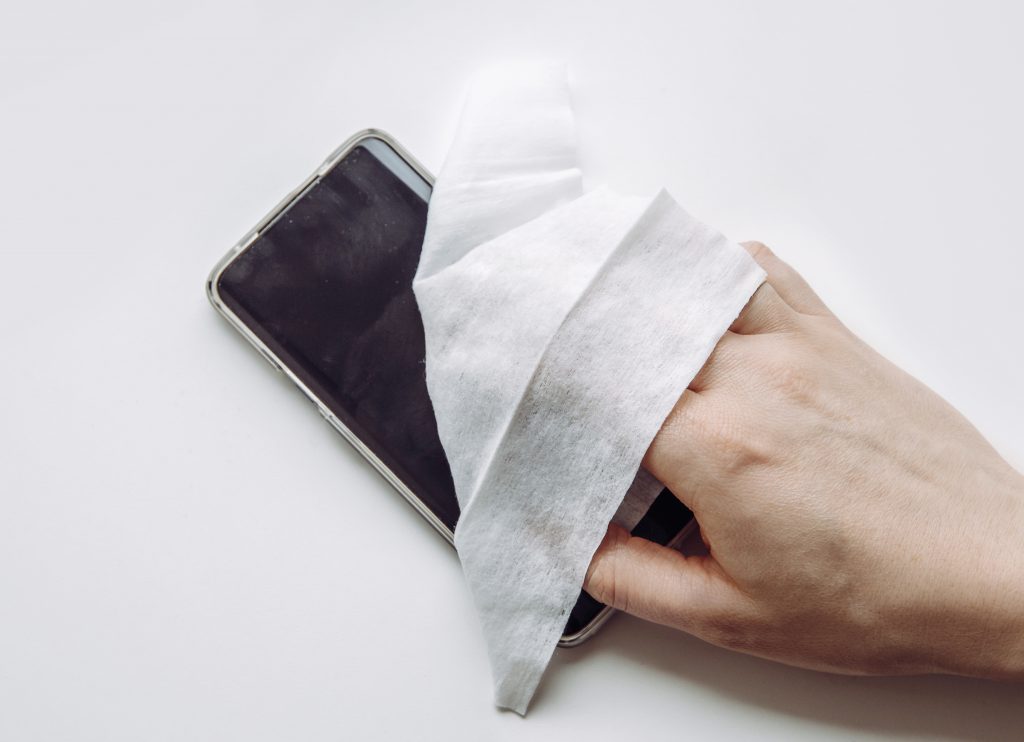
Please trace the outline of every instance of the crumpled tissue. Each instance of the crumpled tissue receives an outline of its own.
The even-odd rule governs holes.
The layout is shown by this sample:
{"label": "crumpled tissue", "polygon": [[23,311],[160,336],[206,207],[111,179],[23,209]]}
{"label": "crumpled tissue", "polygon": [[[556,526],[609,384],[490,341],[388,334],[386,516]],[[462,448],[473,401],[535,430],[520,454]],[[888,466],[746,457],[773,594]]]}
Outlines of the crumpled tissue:
{"label": "crumpled tissue", "polygon": [[517,64],[487,69],[472,82],[457,133],[433,190],[421,258],[413,285],[425,328],[427,384],[461,508],[454,539],[488,648],[497,704],[524,714],[576,601],[590,560],[612,519],[632,528],[661,487],[640,469],[642,458],[665,418],[765,276],[745,250],[687,214],[664,190],[653,197],[623,196],[603,187],[583,193],[565,66],[555,64]]}

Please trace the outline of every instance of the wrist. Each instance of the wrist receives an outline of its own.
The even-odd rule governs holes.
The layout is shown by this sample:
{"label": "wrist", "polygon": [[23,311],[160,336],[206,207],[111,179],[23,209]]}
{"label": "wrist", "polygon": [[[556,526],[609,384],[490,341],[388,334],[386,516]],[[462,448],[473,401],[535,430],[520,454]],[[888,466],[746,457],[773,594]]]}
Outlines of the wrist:
{"label": "wrist", "polygon": [[994,505],[984,531],[968,547],[977,554],[973,566],[974,586],[965,586],[966,594],[973,596],[963,602],[970,608],[960,628],[961,636],[965,638],[958,657],[949,671],[958,674],[999,679],[1024,680],[1024,477],[1007,466],[1007,473],[996,482],[987,482],[989,495],[985,499]]}
{"label": "wrist", "polygon": [[1010,613],[1016,617],[1015,625],[1011,626],[1007,638],[1007,649],[1000,677],[1011,679],[1024,680],[1024,475],[1011,470],[1013,475],[1011,487],[1012,496],[1017,504],[1012,530],[1013,538],[1008,549],[1011,553],[1007,561],[1014,565],[1007,581],[1007,595]]}

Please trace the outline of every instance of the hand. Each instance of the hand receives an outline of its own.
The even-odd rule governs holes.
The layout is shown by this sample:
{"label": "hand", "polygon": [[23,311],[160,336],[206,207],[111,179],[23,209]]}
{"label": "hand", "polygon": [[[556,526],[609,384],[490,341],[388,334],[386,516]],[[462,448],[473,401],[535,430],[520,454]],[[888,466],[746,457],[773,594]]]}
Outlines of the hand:
{"label": "hand", "polygon": [[593,559],[584,587],[598,600],[638,616],[684,630],[717,645],[804,667],[849,673],[902,674],[937,672],[1024,679],[1024,478],[1012,469],[965,419],[929,389],[885,360],[846,329],[795,271],[758,243],[745,245],[769,275],[675,407],[647,452],[644,465],[694,512],[709,554],[688,557],[612,526]]}

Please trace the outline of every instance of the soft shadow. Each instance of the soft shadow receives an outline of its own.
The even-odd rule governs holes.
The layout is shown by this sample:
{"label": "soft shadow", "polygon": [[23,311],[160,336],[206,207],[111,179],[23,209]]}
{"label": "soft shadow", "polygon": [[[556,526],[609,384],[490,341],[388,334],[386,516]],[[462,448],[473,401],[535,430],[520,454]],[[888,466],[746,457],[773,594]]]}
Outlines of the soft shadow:
{"label": "soft shadow", "polygon": [[[949,676],[855,677],[799,669],[715,647],[682,632],[617,613],[594,639],[579,647],[557,652],[552,665],[586,663],[607,653],[677,680],[681,688],[695,684],[742,703],[856,732],[960,740],[993,740],[1024,739],[1024,683],[1007,683]],[[678,548],[686,554],[708,553],[695,534]],[[557,675],[557,667],[547,674],[547,679]],[[542,684],[538,696],[545,692]]]}
{"label": "soft shadow", "polygon": [[678,680],[681,686],[696,684],[752,706],[867,733],[978,740],[1019,739],[1024,733],[1024,685],[944,676],[881,678],[850,677],[798,669],[720,649],[678,631],[620,614],[613,617],[597,637],[581,647],[557,652],[550,676],[558,674],[557,666],[591,661],[604,652]]}

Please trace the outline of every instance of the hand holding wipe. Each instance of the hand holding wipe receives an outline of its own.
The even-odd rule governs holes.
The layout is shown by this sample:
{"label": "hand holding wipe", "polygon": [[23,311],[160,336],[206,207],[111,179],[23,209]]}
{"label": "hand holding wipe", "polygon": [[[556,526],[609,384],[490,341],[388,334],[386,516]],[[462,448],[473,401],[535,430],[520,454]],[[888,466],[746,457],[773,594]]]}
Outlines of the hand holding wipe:
{"label": "hand holding wipe", "polygon": [[414,287],[425,330],[427,384],[461,508],[454,539],[488,647],[497,704],[524,714],[554,649],[608,523],[638,509],[623,503],[625,496],[650,499],[650,487],[632,487],[645,452],[669,412],[766,275],[744,249],[688,215],[664,190],[652,198],[622,196],[603,188],[583,193],[565,70],[561,65],[514,65],[484,71],[472,84],[456,137],[434,187],[424,244]]}

